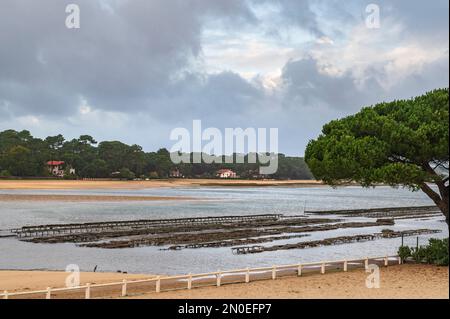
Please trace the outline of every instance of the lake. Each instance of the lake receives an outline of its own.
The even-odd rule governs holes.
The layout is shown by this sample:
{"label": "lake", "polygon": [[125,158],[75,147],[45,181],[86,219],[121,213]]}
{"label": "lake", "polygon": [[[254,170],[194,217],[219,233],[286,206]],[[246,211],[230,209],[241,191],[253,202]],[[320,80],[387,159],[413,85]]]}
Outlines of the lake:
{"label": "lake", "polygon": [[[94,222],[98,221],[148,219],[278,213],[288,215],[298,215],[308,211],[434,205],[424,193],[387,187],[365,188],[352,186],[334,189],[329,187],[204,187],[125,190],[26,190],[0,190],[0,194],[59,194],[82,195],[124,195],[185,196],[203,199],[190,201],[121,202],[34,202],[20,201],[0,203],[0,230],[29,225]],[[0,269],[37,269],[64,270],[69,264],[77,264],[82,271],[92,271],[96,265],[98,271],[126,271],[130,273],[173,274],[195,273],[249,267],[254,267],[338,259],[371,257],[395,254],[402,239],[383,239],[367,242],[303,249],[285,250],[246,255],[232,255],[230,247],[219,248],[186,249],[179,251],[168,251],[155,247],[144,247],[112,250],[78,247],[74,244],[37,244],[22,242],[14,238],[0,238]],[[426,228],[442,230],[442,233],[419,236],[420,244],[425,244],[430,237],[443,238],[448,236],[448,228],[443,217],[396,220],[396,225],[325,231],[313,233],[308,237],[274,241],[265,245],[306,241],[332,237],[380,232],[384,228],[400,230]],[[405,238],[406,244],[415,245],[416,237]],[[352,217],[345,220],[358,221],[371,220],[363,217]]]}

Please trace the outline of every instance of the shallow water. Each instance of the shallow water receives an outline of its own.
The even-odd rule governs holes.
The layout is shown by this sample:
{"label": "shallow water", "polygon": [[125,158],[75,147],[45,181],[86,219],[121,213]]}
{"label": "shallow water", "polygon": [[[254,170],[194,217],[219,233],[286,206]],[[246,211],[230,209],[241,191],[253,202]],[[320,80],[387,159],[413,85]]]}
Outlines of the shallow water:
{"label": "shallow water", "polygon": [[[98,221],[230,215],[277,213],[298,215],[305,211],[343,209],[432,205],[431,201],[424,193],[386,187],[367,189],[356,187],[345,187],[336,189],[325,187],[299,188],[295,187],[266,187],[250,188],[195,187],[128,190],[104,190],[0,191],[0,194],[63,194],[184,196],[202,198],[207,200],[183,201],[128,202],[76,202],[0,202],[0,230],[27,225],[34,225],[54,223],[73,223]],[[111,250],[77,247],[73,244],[36,244],[21,242],[13,238],[0,239],[0,269],[47,269],[64,270],[68,264],[78,264],[81,270],[90,271],[97,265],[99,271],[126,271],[130,273],[152,273],[167,274],[194,273],[227,269],[350,258],[360,258],[368,256],[380,256],[395,254],[400,243],[401,239],[382,239],[374,241],[333,246],[270,252],[250,255],[233,255],[230,248],[217,248],[187,249],[179,251],[162,251],[157,247],[147,247]],[[388,228],[398,230],[426,228],[439,229],[444,232],[437,234],[419,236],[420,244],[425,244],[430,237],[444,238],[449,236],[447,225],[441,217],[421,220],[397,220],[396,225]],[[381,231],[385,226],[354,229],[343,229],[313,233],[308,237],[272,242],[265,245],[305,241],[348,235],[367,234]],[[407,244],[415,245],[417,237],[404,239]],[[351,218],[352,221],[369,220],[364,218]]]}

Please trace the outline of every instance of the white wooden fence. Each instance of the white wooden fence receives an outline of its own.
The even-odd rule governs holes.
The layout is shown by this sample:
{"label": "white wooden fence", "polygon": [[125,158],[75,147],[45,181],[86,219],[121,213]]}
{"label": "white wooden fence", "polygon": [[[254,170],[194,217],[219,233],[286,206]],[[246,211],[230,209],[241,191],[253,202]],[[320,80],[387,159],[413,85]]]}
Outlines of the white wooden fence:
{"label": "white wooden fence", "polygon": [[[248,283],[252,280],[252,275],[260,275],[264,273],[272,274],[269,278],[253,278],[253,280],[276,279],[279,277],[286,277],[286,275],[277,276],[279,272],[288,271],[295,271],[295,275],[301,276],[307,272],[313,273],[320,269],[320,274],[325,274],[328,268],[335,271],[341,269],[346,272],[350,269],[363,268],[367,268],[370,261],[381,263],[385,266],[392,264],[401,264],[403,260],[398,256],[386,256],[382,257],[375,257],[360,259],[307,263],[288,265],[281,265],[269,267],[239,269],[198,274],[193,274],[173,276],[159,276],[149,279],[126,281],[101,284],[86,284],[81,286],[65,288],[53,288],[49,287],[45,290],[16,292],[12,292],[4,291],[0,296],[2,299],[8,299],[12,297],[21,298],[25,298],[30,295],[41,295],[50,300],[54,294],[62,292],[75,292],[84,291],[84,295],[85,299],[91,299],[91,292],[93,288],[120,286],[122,288],[117,290],[117,295],[112,295],[109,297],[125,297],[129,288],[134,285],[142,283],[154,283],[154,288],[153,292],[159,293],[162,291],[166,291],[197,288],[192,284],[196,281],[204,279],[204,283],[196,287],[216,286],[219,287],[224,284],[243,283]],[[176,288],[162,289],[161,284],[165,282],[176,283],[185,282],[182,287]],[[232,281],[224,282],[223,280],[230,276],[234,276]]]}

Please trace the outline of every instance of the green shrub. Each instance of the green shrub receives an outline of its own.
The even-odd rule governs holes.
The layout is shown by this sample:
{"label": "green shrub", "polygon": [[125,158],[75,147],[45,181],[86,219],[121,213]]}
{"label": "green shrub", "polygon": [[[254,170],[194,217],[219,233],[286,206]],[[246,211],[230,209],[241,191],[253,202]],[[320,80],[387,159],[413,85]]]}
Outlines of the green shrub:
{"label": "green shrub", "polygon": [[429,264],[432,264],[440,266],[449,266],[449,239],[447,238],[442,240],[438,239],[430,239],[428,245],[426,246],[415,248],[411,248],[407,246],[401,246],[398,251],[399,256],[403,261],[410,257],[416,262],[419,263],[425,262]]}
{"label": "green shrub", "polygon": [[442,266],[449,266],[449,239],[447,238],[442,240],[436,239],[430,239],[427,248],[426,254],[425,258],[427,263],[435,264]]}
{"label": "green shrub", "polygon": [[0,172],[0,177],[10,177],[11,175],[11,173],[7,170],[3,170],[1,171]]}
{"label": "green shrub", "polygon": [[411,256],[411,251],[410,247],[406,246],[401,246],[398,251],[398,255],[403,261],[407,259],[407,258]]}
{"label": "green shrub", "polygon": [[131,180],[135,178],[135,174],[130,170],[127,168],[122,168],[120,171],[120,178],[123,179]]}
{"label": "green shrub", "polygon": [[419,247],[417,248],[412,248],[411,251],[411,256],[416,263],[421,263],[427,260],[426,258],[427,254],[427,248],[425,247]]}

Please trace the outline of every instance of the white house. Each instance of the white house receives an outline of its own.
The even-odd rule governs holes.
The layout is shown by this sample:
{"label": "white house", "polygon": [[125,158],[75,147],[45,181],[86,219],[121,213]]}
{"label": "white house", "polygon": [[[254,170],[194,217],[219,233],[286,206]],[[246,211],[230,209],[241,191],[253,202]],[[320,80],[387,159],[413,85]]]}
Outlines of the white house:
{"label": "white house", "polygon": [[[63,161],[48,161],[47,164],[49,172],[54,176],[63,178],[65,174],[64,164],[66,163]],[[76,172],[74,168],[69,168],[69,174],[74,175],[75,175]]]}
{"label": "white house", "polygon": [[233,171],[229,169],[222,169],[218,171],[217,172],[216,176],[218,176],[220,178],[237,178],[237,174]]}
{"label": "white house", "polygon": [[58,177],[62,177],[64,176],[64,172],[63,165],[66,163],[63,161],[48,161],[47,164],[49,172],[53,175]]}

